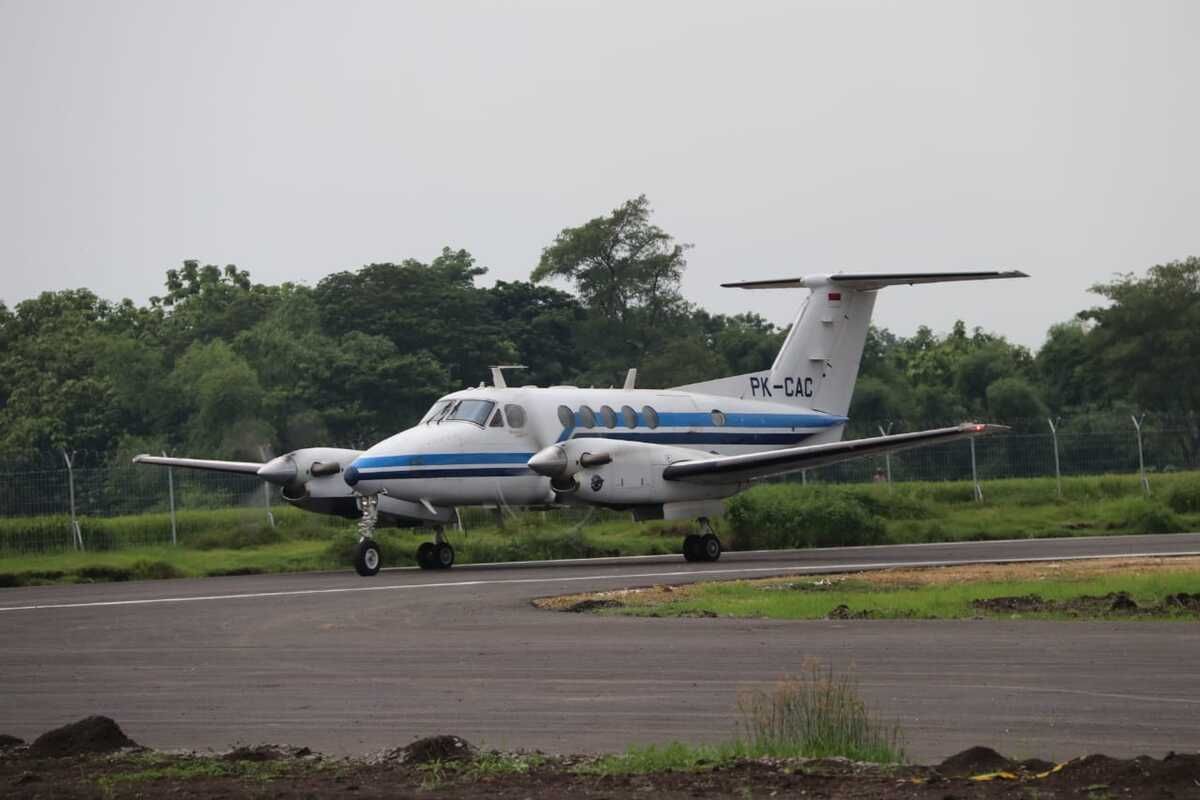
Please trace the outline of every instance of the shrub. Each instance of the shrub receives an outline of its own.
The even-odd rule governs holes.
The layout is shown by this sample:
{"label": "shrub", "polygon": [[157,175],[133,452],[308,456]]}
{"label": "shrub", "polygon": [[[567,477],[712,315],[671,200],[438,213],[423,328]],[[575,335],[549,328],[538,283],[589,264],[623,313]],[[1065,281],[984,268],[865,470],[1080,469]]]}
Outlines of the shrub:
{"label": "shrub", "polygon": [[901,732],[898,723],[887,723],[870,710],[860,695],[857,683],[852,674],[837,675],[831,667],[823,668],[815,661],[809,661],[799,675],[784,678],[772,691],[754,690],[741,694],[738,705],[742,716],[743,735],[750,751],[758,755],[781,757],[844,757],[856,760],[884,763],[900,763],[904,758]]}
{"label": "shrub", "polygon": [[759,487],[730,499],[727,508],[727,516],[733,531],[733,542],[737,549],[758,549],[876,544],[884,541],[886,532],[882,519],[872,513],[853,494],[822,489],[809,489],[793,485],[771,485]]}
{"label": "shrub", "polygon": [[184,573],[171,564],[163,561],[151,561],[147,559],[141,559],[136,561],[130,566],[129,571],[133,579],[143,580],[156,579],[169,579],[183,577]]}
{"label": "shrub", "polygon": [[1170,508],[1155,500],[1140,498],[1129,498],[1113,504],[1114,514],[1108,527],[1127,530],[1133,533],[1170,533],[1184,531],[1185,527],[1180,519]]}
{"label": "shrub", "polygon": [[201,550],[224,549],[242,549],[279,543],[286,539],[280,530],[265,523],[253,525],[244,525],[223,529],[210,530],[194,536],[190,542],[190,546]]}
{"label": "shrub", "polygon": [[1165,500],[1170,509],[1177,513],[1200,513],[1200,476],[1190,475],[1186,477],[1181,477],[1169,487],[1165,494]]}

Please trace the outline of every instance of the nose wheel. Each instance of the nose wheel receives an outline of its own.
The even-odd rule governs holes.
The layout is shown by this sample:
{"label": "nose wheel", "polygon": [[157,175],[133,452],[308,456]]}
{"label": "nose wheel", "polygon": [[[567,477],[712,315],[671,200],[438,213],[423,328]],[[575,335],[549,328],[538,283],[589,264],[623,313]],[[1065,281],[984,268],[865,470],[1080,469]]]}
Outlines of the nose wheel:
{"label": "nose wheel", "polygon": [[423,569],[448,569],[453,566],[455,559],[455,551],[449,542],[445,540],[444,529],[438,525],[435,529],[435,541],[422,543],[417,550],[416,558],[418,565]]}

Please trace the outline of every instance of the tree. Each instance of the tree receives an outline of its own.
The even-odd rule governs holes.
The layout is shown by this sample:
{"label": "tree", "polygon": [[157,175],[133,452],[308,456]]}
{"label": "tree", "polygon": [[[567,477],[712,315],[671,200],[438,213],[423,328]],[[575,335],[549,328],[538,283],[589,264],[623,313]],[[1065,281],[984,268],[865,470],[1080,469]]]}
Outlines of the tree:
{"label": "tree", "polygon": [[551,245],[545,248],[530,278],[535,283],[554,277],[563,278],[574,285],[584,305],[622,326],[629,336],[625,344],[634,346],[639,356],[645,352],[647,333],[655,328],[672,308],[680,305],[679,285],[686,262],[684,252],[691,245],[677,244],[669,234],[649,222],[650,205],[644,194],[617,207],[609,216],[595,218],[581,226],[562,230]]}
{"label": "tree", "polygon": [[1108,307],[1095,307],[1079,313],[1079,318],[1095,323],[1088,337],[1092,357],[1107,381],[1115,399],[1126,398],[1141,407],[1179,416],[1187,425],[1186,457],[1194,465],[1200,456],[1200,357],[1200,257],[1189,258],[1151,267],[1144,279],[1126,273],[1109,282],[1097,284],[1090,289],[1110,301]]}
{"label": "tree", "polygon": [[986,396],[989,415],[995,420],[1031,429],[1041,429],[1048,412],[1046,406],[1038,396],[1033,386],[1019,377],[1003,377],[993,382],[987,387]]}

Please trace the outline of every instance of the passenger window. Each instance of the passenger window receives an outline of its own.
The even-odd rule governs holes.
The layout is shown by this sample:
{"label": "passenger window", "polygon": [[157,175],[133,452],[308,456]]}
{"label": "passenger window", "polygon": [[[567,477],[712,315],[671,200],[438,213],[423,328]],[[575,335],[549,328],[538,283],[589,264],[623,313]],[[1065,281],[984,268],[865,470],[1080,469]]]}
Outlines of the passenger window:
{"label": "passenger window", "polygon": [[612,408],[604,404],[599,411],[599,417],[602,423],[605,427],[611,429],[616,427],[616,417]]}
{"label": "passenger window", "polygon": [[504,408],[507,418],[509,426],[513,428],[520,428],[524,427],[526,419],[525,411],[522,406],[514,404],[507,404]]}
{"label": "passenger window", "polygon": [[504,427],[504,422],[501,410],[497,408],[488,427],[498,428]]}
{"label": "passenger window", "polygon": [[564,428],[573,428],[575,425],[575,417],[574,412],[568,407],[564,405],[558,407],[558,419]]}
{"label": "passenger window", "polygon": [[726,417],[723,412],[714,409],[711,413],[712,424],[715,426],[726,426]]}
{"label": "passenger window", "polygon": [[637,425],[637,412],[631,407],[627,405],[621,407],[621,413],[624,425],[628,428],[635,428]]}
{"label": "passenger window", "polygon": [[647,426],[652,429],[657,428],[659,424],[659,417],[657,412],[650,406],[645,406],[642,410]]}
{"label": "passenger window", "polygon": [[596,421],[595,414],[589,406],[585,405],[579,409],[579,416],[583,427],[588,428],[594,428]]}

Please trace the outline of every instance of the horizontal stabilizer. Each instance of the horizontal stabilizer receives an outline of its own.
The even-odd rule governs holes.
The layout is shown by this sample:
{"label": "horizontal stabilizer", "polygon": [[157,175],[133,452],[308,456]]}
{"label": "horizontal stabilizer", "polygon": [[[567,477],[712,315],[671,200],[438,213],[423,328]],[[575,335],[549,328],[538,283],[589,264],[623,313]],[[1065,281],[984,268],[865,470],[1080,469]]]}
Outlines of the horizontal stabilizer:
{"label": "horizontal stabilizer", "polygon": [[735,483],[798,471],[862,457],[935,444],[1010,430],[1006,426],[972,423],[966,423],[952,427],[823,444],[795,447],[746,454],[672,463],[664,469],[663,478],[667,480],[712,484]]}
{"label": "horizontal stabilizer", "polygon": [[930,283],[1018,278],[1029,277],[1025,272],[1012,270],[1008,271],[980,271],[909,273],[852,273],[818,274],[786,279],[735,282],[720,284],[727,288],[760,289],[787,288],[815,288],[823,286],[838,285],[853,289],[869,291],[892,285],[909,285]]}

